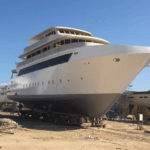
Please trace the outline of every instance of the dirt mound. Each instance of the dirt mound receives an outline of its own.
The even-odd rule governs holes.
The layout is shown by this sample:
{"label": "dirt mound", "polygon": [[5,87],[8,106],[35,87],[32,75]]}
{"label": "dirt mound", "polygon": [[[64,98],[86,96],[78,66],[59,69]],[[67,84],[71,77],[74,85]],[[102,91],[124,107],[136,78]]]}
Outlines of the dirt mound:
{"label": "dirt mound", "polygon": [[2,118],[4,119],[0,119],[0,128],[5,127],[17,127],[18,125],[16,122],[10,119]]}

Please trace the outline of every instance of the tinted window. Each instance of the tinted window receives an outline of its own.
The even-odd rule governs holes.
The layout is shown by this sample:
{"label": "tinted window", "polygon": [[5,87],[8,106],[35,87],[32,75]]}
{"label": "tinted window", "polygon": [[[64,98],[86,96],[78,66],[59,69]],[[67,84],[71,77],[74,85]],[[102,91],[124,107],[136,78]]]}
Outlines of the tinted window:
{"label": "tinted window", "polygon": [[70,43],[70,39],[66,39],[68,40],[65,40],[65,44],[69,44]]}
{"label": "tinted window", "polygon": [[26,68],[22,69],[19,71],[19,75],[18,76],[32,72],[37,70],[46,68],[52,66],[64,63],[69,61],[70,56],[71,58],[72,53],[71,53],[69,54],[68,54],[54,58],[51,59],[37,64]]}
{"label": "tinted window", "polygon": [[32,53],[32,56],[35,56],[35,53]]}
{"label": "tinted window", "polygon": [[61,45],[64,45],[64,40],[62,40],[61,43]]}
{"label": "tinted window", "polygon": [[64,31],[68,34],[69,34],[69,31]]}
{"label": "tinted window", "polygon": [[72,43],[78,42],[78,39],[72,39]]}
{"label": "tinted window", "polygon": [[76,33],[76,35],[80,35],[80,33]]}
{"label": "tinted window", "polygon": [[85,40],[83,40],[79,39],[79,42],[85,42]]}
{"label": "tinted window", "polygon": [[64,31],[62,30],[58,31],[61,33],[64,33]]}
{"label": "tinted window", "polygon": [[90,42],[92,41],[86,40],[86,42]]}
{"label": "tinted window", "polygon": [[56,43],[54,43],[53,48],[57,47],[56,46]]}
{"label": "tinted window", "polygon": [[47,47],[45,47],[44,49],[43,47],[43,52],[47,51]]}
{"label": "tinted window", "polygon": [[50,48],[50,46],[48,46],[48,51]]}
{"label": "tinted window", "polygon": [[42,62],[35,65],[35,70],[37,70],[42,69],[47,67],[47,62],[45,61],[46,62]]}
{"label": "tinted window", "polygon": [[27,58],[28,59],[32,56],[28,55]]}
{"label": "tinted window", "polygon": [[39,50],[38,52],[37,50],[37,55],[41,53],[41,50]]}

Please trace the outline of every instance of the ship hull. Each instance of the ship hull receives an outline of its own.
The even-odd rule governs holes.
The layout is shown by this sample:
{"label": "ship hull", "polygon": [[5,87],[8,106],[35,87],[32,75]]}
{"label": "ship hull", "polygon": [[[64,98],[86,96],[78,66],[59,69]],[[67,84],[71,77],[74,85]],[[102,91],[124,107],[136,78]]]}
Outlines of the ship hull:
{"label": "ship hull", "polygon": [[83,115],[89,117],[98,117],[104,115],[110,108],[118,98],[119,98],[120,94],[86,94],[84,95],[44,95],[20,96],[9,96],[10,99],[13,99],[21,103],[25,103],[28,107],[34,106],[34,104],[39,104],[45,106],[52,104],[54,107],[53,111],[56,112],[63,113],[74,114]]}

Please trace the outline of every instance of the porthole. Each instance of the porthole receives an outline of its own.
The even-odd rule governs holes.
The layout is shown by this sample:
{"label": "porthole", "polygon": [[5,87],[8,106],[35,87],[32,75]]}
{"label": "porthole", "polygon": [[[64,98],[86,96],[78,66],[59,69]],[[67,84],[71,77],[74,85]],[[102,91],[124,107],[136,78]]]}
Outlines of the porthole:
{"label": "porthole", "polygon": [[81,81],[83,79],[81,76]]}
{"label": "porthole", "polygon": [[69,83],[69,80],[68,81]]}
{"label": "porthole", "polygon": [[118,58],[114,58],[113,61],[115,62],[119,62],[121,60]]}

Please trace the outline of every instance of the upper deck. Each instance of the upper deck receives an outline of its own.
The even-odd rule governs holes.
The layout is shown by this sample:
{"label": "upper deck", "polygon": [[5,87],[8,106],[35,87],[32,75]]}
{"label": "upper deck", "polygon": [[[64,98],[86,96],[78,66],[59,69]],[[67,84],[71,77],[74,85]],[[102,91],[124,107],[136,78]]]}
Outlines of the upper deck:
{"label": "upper deck", "polygon": [[19,58],[21,58],[25,60],[17,64],[17,68],[28,64],[36,61],[39,59],[40,59],[53,53],[53,54],[57,52],[57,46],[59,46],[59,50],[62,51],[69,49],[73,49],[79,47],[85,46],[89,46],[103,44],[109,44],[109,42],[105,40],[98,38],[92,37],[92,34],[88,32],[85,31],[72,28],[60,27],[52,27],[54,28],[50,28],[40,33],[27,41],[30,43],[34,43],[24,49],[24,53],[19,56]]}
{"label": "upper deck", "polygon": [[[92,34],[86,31],[81,30],[72,28],[62,27],[54,27],[50,28],[42,32],[30,39],[27,41],[31,44],[32,42],[33,44],[25,48],[24,49],[24,53],[18,57],[24,59],[30,52],[35,50],[36,49],[41,47],[53,41],[57,41],[55,40],[60,39],[67,37],[80,37],[80,39],[82,38],[84,40],[88,40],[93,39]],[[102,39],[95,38],[97,39],[94,40],[98,43],[109,44],[109,42]]]}
{"label": "upper deck", "polygon": [[51,35],[63,33],[63,34],[67,34],[80,35],[88,36],[92,36],[92,35],[91,33],[86,31],[73,28],[61,27],[53,27],[48,29],[47,29],[40,33],[28,40],[28,41],[30,44],[36,41],[43,39],[43,38]]}

